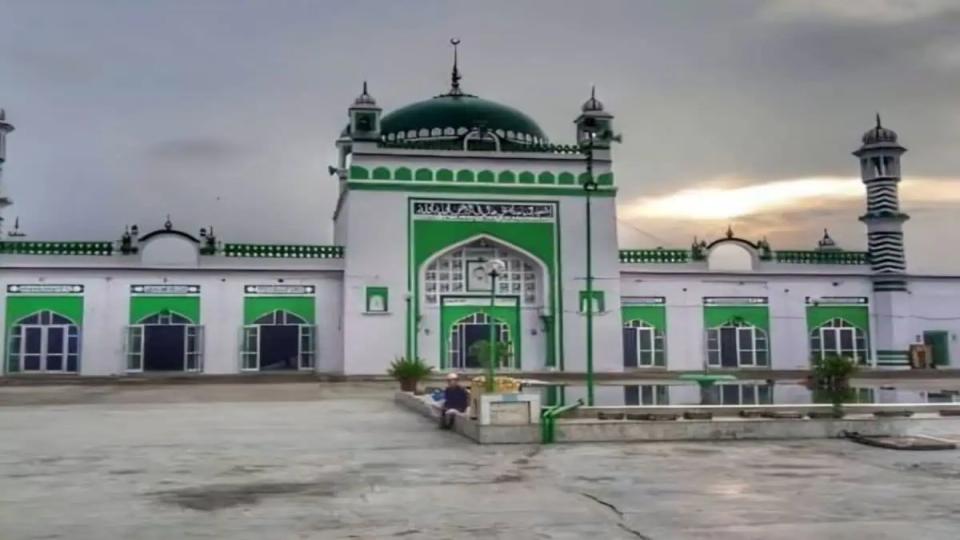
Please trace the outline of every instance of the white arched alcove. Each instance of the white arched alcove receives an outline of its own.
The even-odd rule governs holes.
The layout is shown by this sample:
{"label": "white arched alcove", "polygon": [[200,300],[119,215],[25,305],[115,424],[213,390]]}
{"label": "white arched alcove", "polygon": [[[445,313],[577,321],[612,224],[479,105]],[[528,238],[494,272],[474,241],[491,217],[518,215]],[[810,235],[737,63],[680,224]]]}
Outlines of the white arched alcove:
{"label": "white arched alcove", "polygon": [[199,247],[197,243],[183,236],[172,234],[164,234],[156,236],[141,244],[142,261],[145,265],[162,266],[197,266],[199,258]]}
{"label": "white arched alcove", "polygon": [[734,241],[729,241],[720,243],[711,248],[707,257],[708,267],[709,271],[742,272],[748,272],[754,269],[756,258],[756,252],[748,246],[740,242]]}

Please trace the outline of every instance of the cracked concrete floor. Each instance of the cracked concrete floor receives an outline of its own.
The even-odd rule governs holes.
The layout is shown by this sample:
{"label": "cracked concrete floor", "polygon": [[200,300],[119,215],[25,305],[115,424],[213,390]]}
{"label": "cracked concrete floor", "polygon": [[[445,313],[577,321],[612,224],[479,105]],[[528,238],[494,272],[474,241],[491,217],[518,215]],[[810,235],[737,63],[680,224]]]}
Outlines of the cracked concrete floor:
{"label": "cracked concrete floor", "polygon": [[284,384],[198,385],[136,388],[100,387],[0,387],[0,429],[0,539],[132,539],[205,538],[259,539],[342,538],[473,538],[830,539],[956,538],[960,522],[960,452],[899,452],[865,447],[842,441],[697,444],[598,444],[594,445],[478,447],[392,404],[390,387],[379,385]]}

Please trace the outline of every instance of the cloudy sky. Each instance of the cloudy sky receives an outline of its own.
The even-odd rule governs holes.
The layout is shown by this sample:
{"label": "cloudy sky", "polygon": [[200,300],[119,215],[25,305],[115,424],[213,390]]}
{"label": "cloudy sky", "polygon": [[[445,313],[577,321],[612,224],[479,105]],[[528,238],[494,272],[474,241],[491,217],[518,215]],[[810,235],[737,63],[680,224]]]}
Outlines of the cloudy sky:
{"label": "cloudy sky", "polygon": [[346,110],[365,79],[386,111],[446,90],[450,63],[449,37],[460,36],[465,90],[521,108],[535,118],[555,142],[573,142],[572,122],[593,83],[625,139],[615,151],[622,247],[687,246],[694,235],[715,238],[731,223],[738,234],[754,238],[766,234],[775,249],[812,248],[825,226],[845,248],[864,249],[863,193],[852,152],[877,111],[910,150],[904,161],[903,206],[913,217],[906,227],[910,269],[960,274],[960,251],[948,241],[960,217],[960,15],[958,0],[732,0],[460,1],[0,0],[0,103],[18,129],[10,136],[5,181],[15,205],[7,210],[34,239],[114,239],[129,222],[150,230],[170,214],[176,226],[192,231],[212,223],[228,241],[329,243],[335,186],[324,169],[335,160],[334,139],[346,121]]}

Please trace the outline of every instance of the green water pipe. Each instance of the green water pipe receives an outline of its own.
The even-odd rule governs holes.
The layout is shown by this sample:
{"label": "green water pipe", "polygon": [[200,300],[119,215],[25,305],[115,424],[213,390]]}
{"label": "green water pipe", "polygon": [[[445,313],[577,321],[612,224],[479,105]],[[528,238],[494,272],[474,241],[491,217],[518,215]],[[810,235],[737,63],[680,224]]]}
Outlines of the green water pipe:
{"label": "green water pipe", "polygon": [[575,403],[568,405],[553,407],[547,409],[543,411],[541,419],[541,437],[542,444],[549,444],[555,442],[555,433],[556,417],[582,406],[584,404],[582,399],[578,399]]}

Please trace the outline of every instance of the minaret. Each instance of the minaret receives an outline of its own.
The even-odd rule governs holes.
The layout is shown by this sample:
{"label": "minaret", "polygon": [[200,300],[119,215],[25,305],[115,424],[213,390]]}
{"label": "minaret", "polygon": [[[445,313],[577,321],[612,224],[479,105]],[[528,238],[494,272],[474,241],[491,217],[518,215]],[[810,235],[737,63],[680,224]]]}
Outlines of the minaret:
{"label": "minaret", "polygon": [[364,81],[361,94],[355,100],[353,104],[348,110],[350,119],[350,135],[353,140],[368,140],[375,141],[380,139],[380,120],[382,109],[376,105],[376,100],[368,93],[366,80]]}
{"label": "minaret", "polygon": [[852,154],[860,158],[861,176],[867,192],[867,210],[859,219],[866,225],[873,286],[874,343],[877,365],[898,366],[909,365],[908,349],[913,339],[910,316],[911,310],[907,281],[902,226],[909,216],[901,211],[899,206],[898,187],[901,178],[900,157],[907,150],[898,144],[896,132],[883,127],[878,113],[875,126],[862,136],[862,146]]}
{"label": "minaret", "polygon": [[[0,108],[0,211],[7,206],[13,203],[6,194],[3,182],[3,169],[6,159],[6,135],[14,130],[14,126],[7,121],[4,109]],[[0,217],[0,223],[2,223],[2,217]]]}
{"label": "minaret", "polygon": [[591,97],[581,106],[581,114],[575,119],[577,144],[587,145],[592,138],[594,148],[609,148],[611,140],[617,140],[612,131],[613,115],[604,110],[603,104],[596,98],[595,87],[591,87]]}
{"label": "minaret", "polygon": [[859,218],[867,226],[868,238],[868,250],[870,255],[873,275],[873,287],[875,291],[907,291],[907,284],[904,276],[906,269],[903,241],[902,225],[909,217],[899,209],[898,185],[901,179],[900,166],[900,156],[907,150],[898,144],[896,132],[882,126],[879,114],[876,119],[876,126],[863,135],[861,148],[852,153],[860,159],[862,180],[867,190],[867,212]]}

